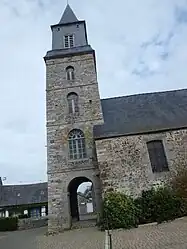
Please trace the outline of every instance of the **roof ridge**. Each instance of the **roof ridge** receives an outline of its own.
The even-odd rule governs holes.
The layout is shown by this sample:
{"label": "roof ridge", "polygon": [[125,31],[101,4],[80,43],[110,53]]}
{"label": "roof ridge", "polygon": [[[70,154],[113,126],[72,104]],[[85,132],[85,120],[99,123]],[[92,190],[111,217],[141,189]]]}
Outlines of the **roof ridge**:
{"label": "roof ridge", "polygon": [[144,95],[149,95],[158,94],[165,93],[178,92],[182,91],[187,90],[187,88],[184,88],[180,89],[169,90],[163,91],[165,90],[161,91],[148,92],[142,93],[131,94],[129,95],[117,96],[105,98],[100,99],[102,100],[107,100],[123,98],[126,97],[124,98],[130,97]]}
{"label": "roof ridge", "polygon": [[34,186],[44,184],[48,184],[48,182],[41,182],[37,183],[25,184],[9,184],[5,185],[7,184],[1,186],[4,187],[19,187],[22,186],[20,187],[24,186],[22,187],[27,186]]}

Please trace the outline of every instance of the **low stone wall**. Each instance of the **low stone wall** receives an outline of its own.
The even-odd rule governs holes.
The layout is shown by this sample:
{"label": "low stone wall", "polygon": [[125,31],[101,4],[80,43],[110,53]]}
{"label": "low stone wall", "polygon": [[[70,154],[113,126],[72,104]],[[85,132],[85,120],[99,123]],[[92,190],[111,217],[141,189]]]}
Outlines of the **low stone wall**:
{"label": "low stone wall", "polygon": [[24,230],[37,228],[45,226],[49,225],[48,224],[48,217],[42,217],[40,218],[32,218],[22,219],[18,220],[18,230]]}

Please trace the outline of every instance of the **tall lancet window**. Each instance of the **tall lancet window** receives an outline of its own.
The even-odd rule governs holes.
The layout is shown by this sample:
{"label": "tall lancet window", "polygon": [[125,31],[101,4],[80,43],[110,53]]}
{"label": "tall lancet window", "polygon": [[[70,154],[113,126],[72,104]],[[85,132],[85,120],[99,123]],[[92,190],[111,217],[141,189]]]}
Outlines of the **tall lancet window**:
{"label": "tall lancet window", "polygon": [[69,140],[69,158],[73,160],[80,159],[82,159],[86,157],[86,152],[85,139],[84,134],[81,130],[75,129],[69,133],[68,142]]}
{"label": "tall lancet window", "polygon": [[74,80],[75,79],[75,75],[74,68],[72,66],[68,66],[66,69],[66,77],[68,81]]}
{"label": "tall lancet window", "polygon": [[69,112],[70,114],[74,114],[79,112],[78,99],[78,95],[76,93],[72,92],[73,93],[69,93],[67,97],[68,102],[68,106]]}

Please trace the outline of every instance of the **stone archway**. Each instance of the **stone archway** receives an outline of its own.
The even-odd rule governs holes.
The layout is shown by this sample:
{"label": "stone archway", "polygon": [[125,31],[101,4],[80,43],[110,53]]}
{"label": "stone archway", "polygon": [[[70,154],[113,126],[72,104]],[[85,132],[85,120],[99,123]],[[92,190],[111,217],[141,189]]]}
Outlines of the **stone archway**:
{"label": "stone archway", "polygon": [[[70,215],[71,215],[72,222],[81,220],[80,219],[80,215],[79,211],[78,198],[77,191],[79,186],[83,183],[88,182],[92,183],[92,193],[94,193],[93,186],[93,182],[89,179],[86,177],[77,177],[70,181],[68,188],[69,198]],[[93,195],[92,202],[96,201]],[[94,204],[93,202],[93,206],[95,206]]]}

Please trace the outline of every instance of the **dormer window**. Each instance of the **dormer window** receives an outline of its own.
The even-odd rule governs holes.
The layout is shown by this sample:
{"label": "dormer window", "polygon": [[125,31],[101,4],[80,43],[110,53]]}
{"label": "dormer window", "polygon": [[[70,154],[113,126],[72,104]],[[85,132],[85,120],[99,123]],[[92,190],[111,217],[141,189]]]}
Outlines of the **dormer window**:
{"label": "dormer window", "polygon": [[65,35],[64,38],[64,47],[66,48],[70,48],[74,47],[74,35],[72,34],[70,35]]}

